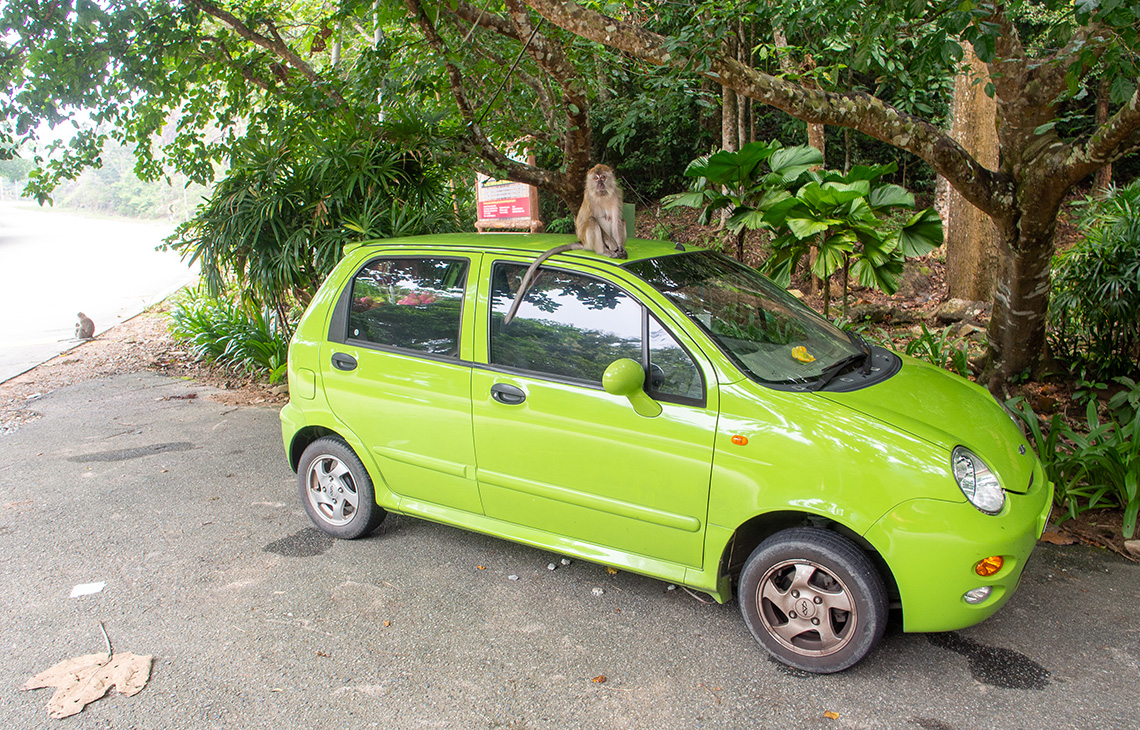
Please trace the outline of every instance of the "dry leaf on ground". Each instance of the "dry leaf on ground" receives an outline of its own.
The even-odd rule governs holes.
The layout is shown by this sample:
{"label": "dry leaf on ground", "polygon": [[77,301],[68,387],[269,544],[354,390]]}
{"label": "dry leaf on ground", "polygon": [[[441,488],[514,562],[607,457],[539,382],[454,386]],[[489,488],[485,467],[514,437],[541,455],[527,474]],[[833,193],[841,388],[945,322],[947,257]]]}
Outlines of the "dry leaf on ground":
{"label": "dry leaf on ground", "polygon": [[55,687],[56,691],[48,702],[49,713],[52,718],[59,719],[79,713],[85,706],[107,694],[114,687],[123,695],[132,696],[141,691],[148,681],[152,663],[152,655],[141,656],[126,652],[115,653],[108,662],[108,652],[80,656],[63,661],[29,679],[21,689],[26,690]]}

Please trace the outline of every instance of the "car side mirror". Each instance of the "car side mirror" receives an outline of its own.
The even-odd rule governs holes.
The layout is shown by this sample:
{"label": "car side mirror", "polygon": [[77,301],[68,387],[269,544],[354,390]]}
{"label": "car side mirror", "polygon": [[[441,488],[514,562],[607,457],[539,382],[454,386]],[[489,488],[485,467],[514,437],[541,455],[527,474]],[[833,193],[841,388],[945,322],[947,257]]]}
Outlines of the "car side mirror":
{"label": "car side mirror", "polygon": [[640,364],[629,358],[621,358],[610,364],[605,371],[602,378],[603,387],[608,394],[627,397],[638,414],[650,418],[659,415],[662,411],[661,405],[646,394],[643,388],[645,380],[645,372]]}

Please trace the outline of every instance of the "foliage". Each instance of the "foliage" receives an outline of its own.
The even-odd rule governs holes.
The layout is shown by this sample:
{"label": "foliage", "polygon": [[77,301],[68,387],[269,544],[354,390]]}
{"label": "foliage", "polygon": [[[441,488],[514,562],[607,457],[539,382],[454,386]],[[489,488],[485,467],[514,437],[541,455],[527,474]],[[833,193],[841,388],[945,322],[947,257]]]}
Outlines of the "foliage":
{"label": "foliage", "polygon": [[[1109,411],[1104,421],[1100,420],[1096,401],[1088,402],[1083,430],[1074,429],[1066,423],[1060,414],[1055,414],[1044,429],[1029,404],[1021,396],[1008,400],[1006,405],[1015,416],[1025,423],[1049,479],[1055,484],[1055,503],[1066,510],[1066,517],[1072,518],[1089,509],[1118,507],[1124,510],[1123,535],[1127,540],[1135,536],[1137,516],[1140,511],[1140,410],[1127,407]],[[1120,403],[1140,402],[1140,388],[1134,384]]]}
{"label": "foliage", "polygon": [[642,197],[657,198],[684,188],[683,169],[697,152],[709,148],[718,140],[701,123],[702,116],[708,115],[715,100],[690,82],[674,79],[659,71],[655,73],[632,75],[642,86],[634,89],[632,80],[624,83],[615,96],[596,102],[591,111],[595,160],[607,162],[614,168],[626,189],[627,199]]}
{"label": "foliage", "polygon": [[845,174],[835,170],[817,170],[823,159],[818,151],[808,146],[783,148],[779,142],[765,143],[749,143],[736,152],[721,151],[690,163],[685,175],[696,179],[689,192],[666,197],[667,207],[684,206],[701,208],[700,222],[705,225],[718,210],[729,209],[726,227],[740,237],[745,229],[766,229],[774,232],[773,255],[764,266],[777,282],[786,287],[799,260],[814,251],[813,273],[825,281],[824,314],[829,315],[829,279],[836,271],[844,271],[844,315],[847,307],[847,271],[853,271],[863,285],[893,294],[897,289],[905,257],[924,255],[942,243],[941,219],[931,208],[915,213],[898,230],[888,231],[881,220],[896,208],[914,208],[914,197],[897,185],[881,183],[882,176],[895,171],[894,164],[883,166],[858,166]]}
{"label": "foliage", "polygon": [[197,357],[235,368],[255,377],[266,377],[272,383],[279,381],[286,373],[288,346],[288,326],[267,307],[250,306],[229,295],[213,298],[200,288],[186,294],[170,313],[170,329],[177,339],[187,341],[192,353]]}
{"label": "foliage", "polygon": [[256,302],[279,307],[286,292],[307,303],[341,255],[343,245],[348,242],[459,229],[447,172],[424,155],[401,149],[385,139],[362,136],[354,125],[314,128],[295,122],[275,138],[247,138],[237,150],[228,173],[196,215],[170,238],[170,246],[201,265],[208,290],[216,297],[231,279],[242,283],[244,293]]}
{"label": "foliage", "polygon": [[954,372],[963,377],[969,377],[970,373],[968,358],[968,348],[961,337],[955,342],[950,341],[950,328],[944,329],[940,335],[936,335],[927,328],[926,323],[921,323],[922,335],[907,343],[905,347],[905,353],[910,356],[922,359],[938,367]]}
{"label": "foliage", "polygon": [[1075,246],[1055,257],[1053,265],[1053,298],[1050,305],[1051,345],[1055,356],[1074,370],[1080,369],[1090,378],[1106,379],[1119,375],[1140,376],[1140,185],[1139,181],[1121,189],[1113,189],[1102,197],[1086,197],[1078,224],[1084,236]]}

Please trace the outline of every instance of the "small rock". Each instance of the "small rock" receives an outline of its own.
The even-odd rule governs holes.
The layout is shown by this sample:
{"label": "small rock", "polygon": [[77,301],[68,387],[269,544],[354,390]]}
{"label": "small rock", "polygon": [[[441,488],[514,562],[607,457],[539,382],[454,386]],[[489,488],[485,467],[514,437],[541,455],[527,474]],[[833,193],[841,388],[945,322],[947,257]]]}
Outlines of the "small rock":
{"label": "small rock", "polygon": [[561,558],[561,564],[564,566],[568,566],[571,564],[571,560],[567,558],[563,558],[562,560]]}
{"label": "small rock", "polygon": [[988,312],[986,302],[957,299],[950,299],[941,305],[935,312],[935,317],[941,324],[951,324],[965,320],[977,320]]}
{"label": "small rock", "polygon": [[967,338],[980,333],[985,334],[985,329],[973,323],[967,322],[962,322],[952,330],[952,336],[959,338]]}
{"label": "small rock", "polygon": [[555,563],[549,563],[547,567],[548,571],[552,571],[556,570],[556,566],[557,567]]}
{"label": "small rock", "polygon": [[922,318],[922,313],[911,309],[896,306],[891,308],[889,315],[892,323],[900,325],[907,324],[912,324],[918,321]]}
{"label": "small rock", "polygon": [[891,311],[889,307],[873,303],[859,303],[849,307],[849,319],[853,322],[868,322],[879,324],[886,320]]}
{"label": "small rock", "polygon": [[1135,557],[1140,558],[1140,540],[1126,540],[1124,544],[1127,551]]}
{"label": "small rock", "polygon": [[508,576],[508,580],[513,581],[517,581],[519,580],[519,576],[513,574]]}
{"label": "small rock", "polygon": [[671,584],[667,586],[667,591],[675,591],[676,589],[676,585]]}
{"label": "small rock", "polygon": [[594,596],[602,596],[605,592],[603,588],[599,587],[595,587],[592,592]]}

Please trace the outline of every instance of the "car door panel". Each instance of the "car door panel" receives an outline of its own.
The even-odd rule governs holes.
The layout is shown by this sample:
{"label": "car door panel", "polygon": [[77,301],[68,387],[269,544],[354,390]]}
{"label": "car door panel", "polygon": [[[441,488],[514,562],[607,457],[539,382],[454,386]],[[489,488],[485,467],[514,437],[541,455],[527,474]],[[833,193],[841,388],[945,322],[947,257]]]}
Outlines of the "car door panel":
{"label": "car door panel", "polygon": [[367,444],[388,488],[397,495],[470,512],[482,513],[475,475],[475,458],[471,422],[471,363],[458,357],[462,349],[461,331],[469,331],[469,311],[464,305],[471,263],[467,257],[442,257],[436,256],[390,256],[369,261],[354,277],[343,338],[324,345],[320,360],[325,391],[332,408],[363,444]]}
{"label": "car door panel", "polygon": [[[598,278],[572,272],[548,272],[538,277],[518,315],[504,335],[500,320],[510,304],[501,271],[489,277],[498,284],[490,299],[494,307],[493,330],[488,367],[477,367],[472,374],[472,409],[480,492],[488,516],[570,537],[589,545],[688,566],[701,567],[716,418],[715,407],[664,402],[662,413],[652,419],[637,414],[626,397],[609,394],[600,387],[601,372],[617,357],[641,358],[645,311],[630,294]],[[526,396],[515,404],[494,399],[492,390],[507,385]]]}

